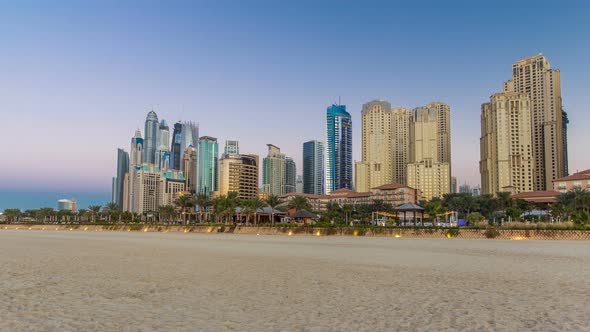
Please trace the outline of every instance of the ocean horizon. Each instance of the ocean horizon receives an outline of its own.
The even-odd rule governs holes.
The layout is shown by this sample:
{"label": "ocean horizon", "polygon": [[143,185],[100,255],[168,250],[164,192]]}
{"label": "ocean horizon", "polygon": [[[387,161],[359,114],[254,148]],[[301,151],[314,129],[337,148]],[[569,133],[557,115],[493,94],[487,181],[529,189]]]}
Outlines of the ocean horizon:
{"label": "ocean horizon", "polygon": [[107,192],[80,192],[58,191],[54,192],[20,191],[1,190],[0,193],[0,212],[10,208],[17,208],[22,210],[37,209],[45,207],[49,207],[57,209],[57,201],[60,199],[76,199],[79,209],[84,209],[91,205],[99,205],[103,206],[111,201],[111,193]]}

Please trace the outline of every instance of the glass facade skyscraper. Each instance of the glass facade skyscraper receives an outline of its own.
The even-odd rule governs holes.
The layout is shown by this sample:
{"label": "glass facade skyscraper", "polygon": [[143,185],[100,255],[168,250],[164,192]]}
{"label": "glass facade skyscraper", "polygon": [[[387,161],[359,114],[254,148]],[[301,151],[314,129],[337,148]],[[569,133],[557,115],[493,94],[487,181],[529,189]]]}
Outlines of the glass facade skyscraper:
{"label": "glass facade skyscraper", "polygon": [[155,163],[155,158],[157,146],[157,135],[159,128],[159,123],[158,118],[156,113],[153,110],[148,113],[145,123],[144,134],[144,150],[143,161],[146,163]]}
{"label": "glass facade skyscraper", "polygon": [[124,193],[124,189],[125,175],[129,170],[129,154],[124,150],[119,148],[117,151],[117,174],[115,178],[115,182],[113,185],[113,202],[116,203],[119,209],[123,209]]}
{"label": "glass facade skyscraper", "polygon": [[182,144],[182,134],[183,124],[180,122],[175,123],[172,138],[170,157],[170,168],[173,169],[180,170],[182,162],[183,149]]}
{"label": "glass facade skyscraper", "polygon": [[296,166],[295,161],[291,158],[286,156],[285,161],[285,176],[284,180],[285,182],[284,187],[284,191],[283,189],[284,194],[294,192],[296,191]]}
{"label": "glass facade skyscraper", "polygon": [[303,193],[320,195],[324,195],[324,148],[323,143],[316,140],[312,140],[304,143],[303,146]]}
{"label": "glass facade skyscraper", "polygon": [[199,194],[205,194],[209,195],[218,190],[218,146],[217,139],[209,136],[204,136],[199,139],[198,150],[198,157],[197,175],[196,192]]}
{"label": "glass facade skyscraper", "polygon": [[236,140],[226,140],[224,151],[224,153],[225,155],[230,154],[239,154],[239,142]]}
{"label": "glass facade skyscraper", "polygon": [[170,139],[169,128],[166,121],[162,119],[159,126],[157,137],[157,144],[155,160],[155,164],[159,166],[161,170],[162,169],[168,169],[170,166]]}
{"label": "glass facade skyscraper", "polygon": [[326,128],[327,138],[325,189],[325,193],[329,194],[333,191],[343,188],[352,189],[352,123],[351,116],[346,110],[346,105],[333,105],[327,108],[327,124]]}

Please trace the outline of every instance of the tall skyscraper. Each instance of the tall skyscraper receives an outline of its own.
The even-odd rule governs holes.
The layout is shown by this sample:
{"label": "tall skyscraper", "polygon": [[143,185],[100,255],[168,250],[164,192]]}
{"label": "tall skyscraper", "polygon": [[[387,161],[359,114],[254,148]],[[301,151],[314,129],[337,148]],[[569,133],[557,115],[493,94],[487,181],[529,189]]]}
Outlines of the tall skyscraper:
{"label": "tall skyscraper", "polygon": [[440,141],[443,136],[439,133],[441,117],[437,107],[429,107],[418,107],[412,111],[410,122],[409,139],[409,163],[407,167],[407,176],[408,186],[422,191],[422,197],[427,200],[437,197],[441,197],[445,194],[450,192],[451,176],[450,172],[451,168],[450,163],[441,161],[440,158],[444,155],[444,151],[448,151]]}
{"label": "tall skyscraper", "polygon": [[343,188],[352,189],[352,122],[350,114],[346,110],[346,105],[334,105],[327,108],[327,121],[326,132],[327,136],[326,143],[326,161],[325,191],[328,195],[333,191]]}
{"label": "tall skyscraper", "polygon": [[123,209],[124,193],[124,183],[126,174],[129,172],[129,154],[124,150],[119,148],[117,151],[117,174],[115,178],[113,198],[114,198],[113,202],[116,203],[119,209]]}
{"label": "tall skyscraper", "polygon": [[131,139],[131,143],[129,159],[129,172],[125,175],[124,192],[123,210],[131,212],[137,212],[135,203],[136,197],[135,184],[138,167],[143,164],[143,153],[144,141],[138,128],[135,133],[134,137]]}
{"label": "tall skyscraper", "polygon": [[562,120],[563,136],[562,141],[563,139],[563,150],[564,168],[564,172],[565,176],[569,176],[569,163],[568,146],[567,131],[567,127],[569,123],[569,119],[567,113],[563,110],[562,116]]}
{"label": "tall skyscraper", "polygon": [[218,152],[218,146],[217,139],[209,136],[204,136],[199,139],[198,150],[198,158],[196,192],[199,194],[205,194],[209,195],[218,190],[218,161],[219,157]]}
{"label": "tall skyscraper", "polygon": [[168,170],[162,171],[157,165],[153,164],[144,163],[134,167],[135,170],[133,174],[132,187],[132,199],[130,202],[130,211],[141,214],[146,213],[156,213],[161,205],[172,205],[179,192],[185,191],[185,179],[182,172],[175,170]]}
{"label": "tall skyscraper", "polygon": [[512,79],[504,83],[504,92],[514,92],[527,94],[531,102],[532,124],[532,136],[533,158],[535,163],[534,170],[534,190],[541,191],[552,188],[552,180],[562,177],[566,175],[567,158],[564,141],[565,137],[560,80],[560,70],[551,69],[550,64],[544,55],[539,54],[518,61],[512,65]]}
{"label": "tall skyscraper", "polygon": [[410,110],[403,108],[392,109],[389,102],[378,100],[374,100],[363,105],[361,114],[362,128],[362,160],[356,163],[355,187],[357,191],[365,192],[376,187],[392,183],[406,184],[406,178],[408,159],[409,141],[408,143]]}
{"label": "tall skyscraper", "polygon": [[303,143],[303,193],[320,195],[324,195],[324,148],[323,143],[316,140],[313,140]]}
{"label": "tall skyscraper", "polygon": [[284,194],[294,192],[296,191],[296,165],[293,159],[289,157],[286,157],[285,162],[285,182],[283,192]]}
{"label": "tall skyscraper", "polygon": [[481,188],[483,193],[494,195],[499,192],[509,192],[513,194],[524,192],[533,191],[533,170],[534,166],[531,129],[531,103],[527,94],[508,92],[491,95],[489,103],[482,104],[481,121],[480,158]]}
{"label": "tall skyscraper", "polygon": [[285,154],[281,153],[279,148],[271,144],[267,144],[268,148],[268,154],[263,160],[263,184],[262,191],[272,195],[280,196],[284,194],[285,177],[286,159]]}
{"label": "tall skyscraper", "polygon": [[189,145],[185,150],[183,154],[183,173],[185,177],[186,181],[186,187],[189,192],[193,193],[197,193],[197,169],[198,169],[197,165],[198,161],[197,149]]}
{"label": "tall skyscraper", "polygon": [[182,129],[181,131],[182,135],[181,144],[182,152],[184,152],[188,147],[192,146],[197,148],[198,144],[199,136],[199,129],[198,125],[193,122],[189,121],[182,122]]}
{"label": "tall skyscraper", "polygon": [[259,175],[259,159],[257,155],[252,155],[230,154],[224,153],[219,163],[219,188],[218,193],[221,195],[226,195],[230,192],[236,192],[239,199],[250,199],[258,197]]}
{"label": "tall skyscraper", "polygon": [[155,157],[155,164],[159,166],[162,169],[166,169],[170,168],[170,137],[169,128],[166,121],[163,118],[160,122],[157,134],[157,145]]}
{"label": "tall skyscraper", "polygon": [[157,133],[159,128],[159,124],[157,114],[153,110],[148,113],[146,118],[145,125],[144,136],[145,134],[144,143],[144,153],[143,158],[144,162],[149,163],[155,163],[155,158],[157,146]]}
{"label": "tall skyscraper", "polygon": [[226,140],[224,151],[224,154],[239,154],[239,141],[237,140]]}
{"label": "tall skyscraper", "polygon": [[172,138],[170,157],[170,168],[173,169],[180,170],[182,162],[182,154],[184,151],[182,134],[183,126],[181,122],[175,123]]}

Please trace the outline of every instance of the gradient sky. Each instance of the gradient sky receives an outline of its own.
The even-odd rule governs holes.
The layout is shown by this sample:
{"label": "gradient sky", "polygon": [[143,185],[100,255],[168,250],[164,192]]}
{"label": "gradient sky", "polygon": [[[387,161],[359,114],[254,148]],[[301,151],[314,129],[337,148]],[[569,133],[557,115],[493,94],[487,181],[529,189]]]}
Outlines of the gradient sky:
{"label": "gradient sky", "polygon": [[441,100],[451,106],[453,170],[461,183],[479,184],[480,105],[501,89],[503,81],[510,78],[511,64],[518,59],[544,52],[554,68],[561,69],[564,106],[572,122],[569,128],[570,170],[590,168],[589,142],[590,104],[590,6],[583,1],[485,1],[440,1],[436,2],[310,1],[95,1],[93,5],[80,1],[5,1],[0,3],[0,113],[2,117],[0,191],[109,192],[116,165],[116,147],[128,148],[135,129],[143,127],[146,114],[152,108],[171,124],[180,119],[200,122],[200,134],[217,137],[222,144],[227,139],[240,139],[241,152],[265,155],[267,143],[273,143],[295,159],[301,174],[302,142],[312,139],[324,140],[325,108],[340,98],[353,116],[355,160],[360,159],[360,112],[362,103],[381,98],[397,106],[414,107]]}

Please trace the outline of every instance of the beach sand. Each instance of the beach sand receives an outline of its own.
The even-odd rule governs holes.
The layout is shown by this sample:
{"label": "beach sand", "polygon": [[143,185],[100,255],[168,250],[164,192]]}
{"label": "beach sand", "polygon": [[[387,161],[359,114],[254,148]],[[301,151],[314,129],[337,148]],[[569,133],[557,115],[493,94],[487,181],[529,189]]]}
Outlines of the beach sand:
{"label": "beach sand", "polygon": [[450,330],[539,331],[590,330],[590,242],[367,238],[357,237],[306,237],[106,232],[2,230],[0,234],[0,331],[433,331]]}

